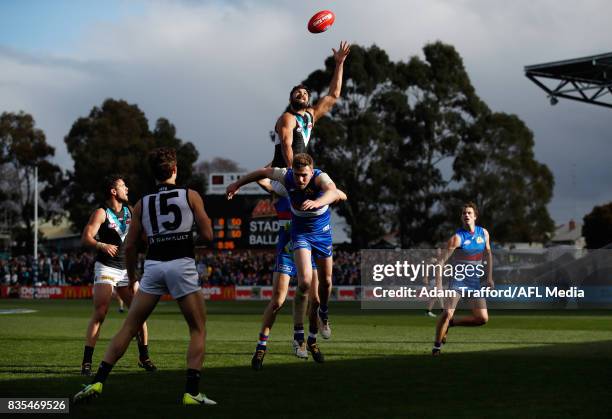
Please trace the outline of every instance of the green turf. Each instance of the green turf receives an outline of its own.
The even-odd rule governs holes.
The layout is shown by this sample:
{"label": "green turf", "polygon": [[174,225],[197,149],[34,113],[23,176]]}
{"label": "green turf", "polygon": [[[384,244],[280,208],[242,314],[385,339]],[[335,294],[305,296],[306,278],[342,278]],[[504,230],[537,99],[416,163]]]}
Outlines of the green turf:
{"label": "green turf", "polygon": [[[249,364],[265,302],[209,304],[208,344],[202,388],[219,406],[187,409],[178,405],[183,389],[187,329],[175,303],[160,303],[149,322],[151,355],[160,369],[159,373],[147,374],[136,367],[137,348],[133,343],[108,379],[102,397],[87,405],[71,406],[71,416],[91,418],[154,417],[173,418],[196,417],[219,418],[238,417],[297,418],[512,417],[611,417],[610,387],[612,372],[612,312],[565,312],[503,311],[491,313],[489,324],[482,328],[453,328],[442,358],[429,356],[435,320],[424,316],[422,311],[366,311],[351,303],[334,303],[331,307],[333,338],[320,344],[327,361],[321,365],[295,358],[290,351],[291,326],[288,307],[283,311],[271,336],[263,371],[252,371]],[[68,397],[74,394],[85,380],[78,375],[85,329],[91,308],[90,301],[44,301],[0,300],[0,309],[25,308],[38,310],[29,314],[0,315],[0,397]],[[95,364],[99,361],[108,342],[124,317],[113,308],[104,324],[94,357]]]}

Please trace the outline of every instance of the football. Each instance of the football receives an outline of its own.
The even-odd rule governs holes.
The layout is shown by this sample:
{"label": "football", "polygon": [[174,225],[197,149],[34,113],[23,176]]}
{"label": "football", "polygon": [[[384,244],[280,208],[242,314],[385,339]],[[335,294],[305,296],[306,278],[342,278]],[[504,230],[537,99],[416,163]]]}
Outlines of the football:
{"label": "football", "polygon": [[318,12],[310,18],[307,27],[310,33],[320,33],[325,31],[329,29],[333,24],[335,20],[335,14],[328,10],[324,10]]}

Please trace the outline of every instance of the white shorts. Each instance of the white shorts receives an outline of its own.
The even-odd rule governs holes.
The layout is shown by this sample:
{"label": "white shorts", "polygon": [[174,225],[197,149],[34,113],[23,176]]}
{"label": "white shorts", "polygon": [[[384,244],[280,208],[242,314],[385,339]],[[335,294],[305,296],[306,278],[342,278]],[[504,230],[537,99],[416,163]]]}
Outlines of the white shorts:
{"label": "white shorts", "polygon": [[196,269],[195,260],[192,258],[182,258],[169,261],[162,261],[146,260],[144,266],[144,272],[140,282],[140,291],[155,295],[159,295],[170,294],[175,300],[193,292],[201,292],[201,288],[199,284],[199,277]]}
{"label": "white shorts", "polygon": [[94,269],[94,284],[108,284],[114,287],[124,287],[129,285],[129,282],[127,274],[127,270],[123,269],[119,269],[107,266],[99,262],[95,262]]}

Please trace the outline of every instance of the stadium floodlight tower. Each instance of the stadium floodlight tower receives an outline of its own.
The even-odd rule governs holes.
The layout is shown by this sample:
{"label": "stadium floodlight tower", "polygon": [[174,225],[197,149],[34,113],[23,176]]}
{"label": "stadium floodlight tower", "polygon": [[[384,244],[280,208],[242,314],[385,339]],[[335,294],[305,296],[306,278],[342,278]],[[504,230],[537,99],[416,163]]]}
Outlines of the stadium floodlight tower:
{"label": "stadium floodlight tower", "polygon": [[605,54],[535,65],[525,66],[525,75],[546,92],[550,100],[551,105],[557,105],[559,97],[612,108],[612,52]]}

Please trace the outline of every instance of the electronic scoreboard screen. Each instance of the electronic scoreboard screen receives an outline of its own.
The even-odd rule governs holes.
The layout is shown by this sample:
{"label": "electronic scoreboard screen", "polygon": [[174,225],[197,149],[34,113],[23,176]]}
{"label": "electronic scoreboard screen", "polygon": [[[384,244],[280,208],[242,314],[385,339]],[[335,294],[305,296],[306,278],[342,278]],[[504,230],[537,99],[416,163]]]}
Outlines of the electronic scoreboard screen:
{"label": "electronic scoreboard screen", "polygon": [[212,221],[213,231],[213,247],[220,250],[256,248],[272,248],[276,245],[278,238],[279,224],[276,218],[276,214],[269,195],[236,195],[233,199],[228,201],[223,195],[214,194],[205,196],[204,203],[206,212]]}

